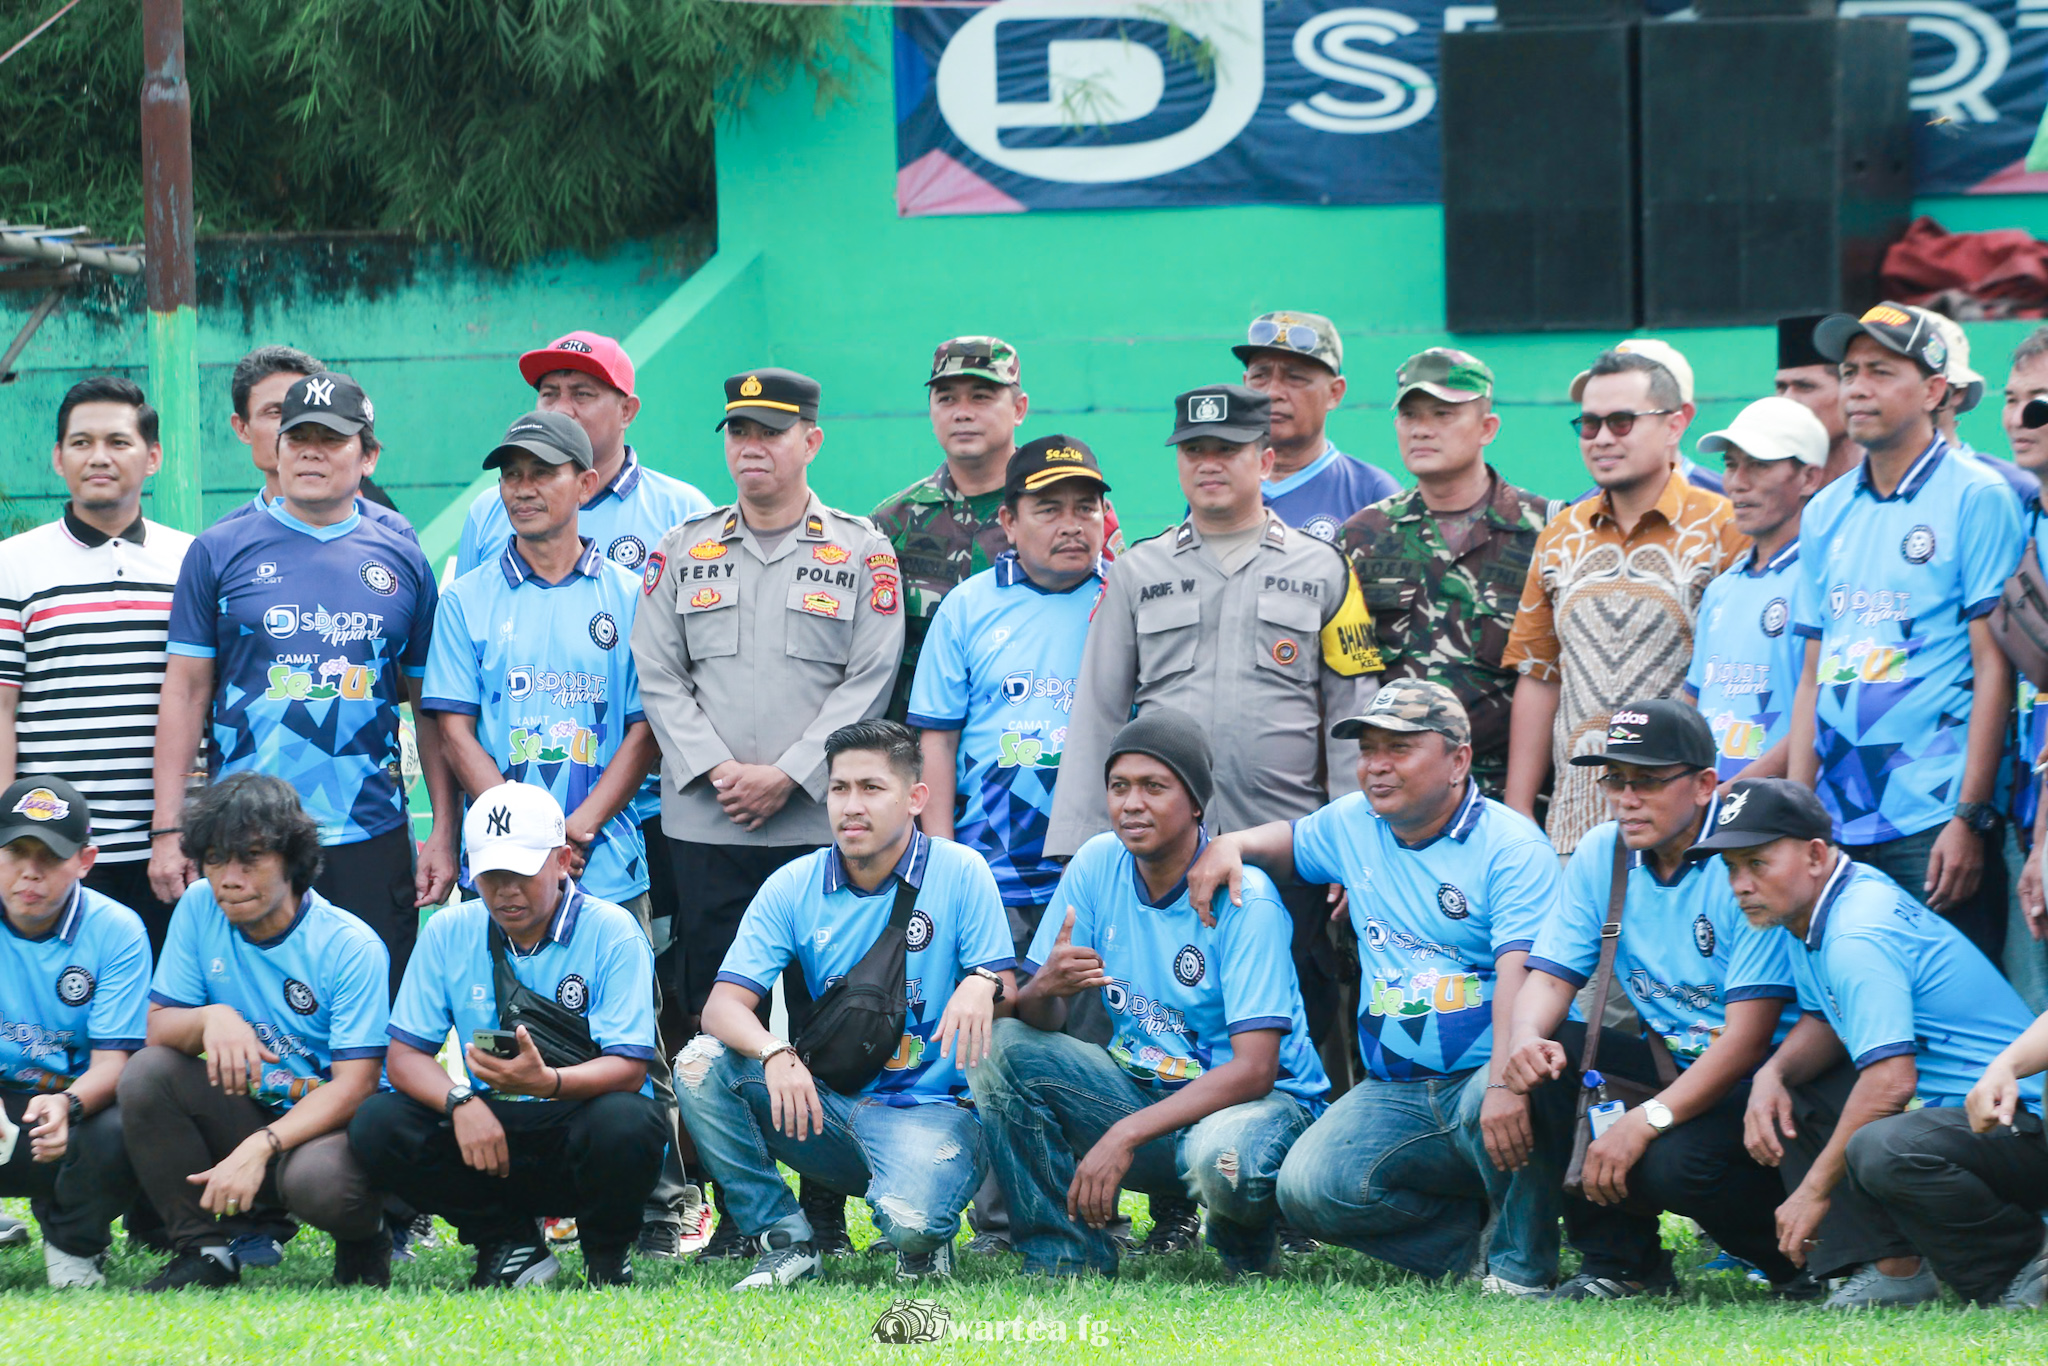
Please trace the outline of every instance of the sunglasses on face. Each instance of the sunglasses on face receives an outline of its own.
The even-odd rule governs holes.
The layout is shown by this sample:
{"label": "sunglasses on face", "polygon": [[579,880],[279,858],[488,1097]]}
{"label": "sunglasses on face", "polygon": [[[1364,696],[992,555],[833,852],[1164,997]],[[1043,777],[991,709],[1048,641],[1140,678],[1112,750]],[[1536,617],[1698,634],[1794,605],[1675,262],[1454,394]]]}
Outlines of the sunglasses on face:
{"label": "sunglasses on face", "polygon": [[1308,353],[1316,348],[1316,336],[1314,328],[1301,324],[1282,325],[1270,320],[1259,320],[1252,324],[1248,333],[1248,344],[1254,346],[1270,346],[1282,337],[1287,348]]}
{"label": "sunglasses on face", "polygon": [[1615,795],[1631,790],[1645,796],[1663,789],[1674,783],[1690,777],[1703,770],[1696,768],[1688,768],[1678,773],[1662,776],[1635,775],[1629,776],[1613,773],[1605,773],[1595,781],[1597,786],[1607,793]]}
{"label": "sunglasses on face", "polygon": [[1605,414],[1582,413],[1567,420],[1582,439],[1596,439],[1603,424],[1616,437],[1628,435],[1637,419],[1669,414],[1677,411],[1665,409],[1642,412],[1621,411]]}

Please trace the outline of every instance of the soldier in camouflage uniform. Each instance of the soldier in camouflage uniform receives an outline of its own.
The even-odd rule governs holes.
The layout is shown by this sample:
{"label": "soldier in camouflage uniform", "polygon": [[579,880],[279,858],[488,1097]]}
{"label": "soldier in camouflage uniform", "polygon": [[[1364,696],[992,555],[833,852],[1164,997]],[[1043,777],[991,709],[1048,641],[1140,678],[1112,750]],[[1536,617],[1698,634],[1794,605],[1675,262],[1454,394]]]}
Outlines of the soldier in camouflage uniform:
{"label": "soldier in camouflage uniform", "polygon": [[[1011,546],[998,520],[1008,462],[1016,447],[1015,433],[1029,409],[1017,353],[1006,341],[990,336],[966,336],[948,340],[935,350],[927,386],[932,426],[946,457],[935,472],[877,506],[871,519],[895,547],[907,600],[905,653],[886,716],[904,720],[920,649],[942,597],[972,575],[988,569]],[[1106,555],[1112,559],[1122,546],[1114,512],[1105,499]]]}
{"label": "soldier in camouflage uniform", "polygon": [[1506,775],[1511,699],[1517,672],[1500,664],[1538,536],[1553,509],[1551,503],[1506,482],[1484,459],[1484,448],[1498,432],[1500,418],[1490,409],[1494,375],[1477,357],[1451,348],[1430,348],[1407,360],[1397,373],[1396,431],[1401,457],[1418,486],[1362,509],[1345,523],[1340,543],[1360,582],[1388,680],[1428,678],[1451,688],[1470,718],[1473,776],[1486,796],[1500,799]]}

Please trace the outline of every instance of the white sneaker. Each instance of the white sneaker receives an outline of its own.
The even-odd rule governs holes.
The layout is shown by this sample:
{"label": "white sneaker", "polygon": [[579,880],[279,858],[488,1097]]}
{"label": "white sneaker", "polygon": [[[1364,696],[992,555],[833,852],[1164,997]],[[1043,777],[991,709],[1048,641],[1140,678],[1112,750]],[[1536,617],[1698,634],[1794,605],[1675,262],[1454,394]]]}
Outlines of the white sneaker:
{"label": "white sneaker", "polygon": [[46,1240],[43,1245],[48,1286],[55,1289],[89,1289],[105,1287],[106,1279],[102,1269],[104,1257],[81,1257],[63,1252]]}
{"label": "white sneaker", "polygon": [[735,1292],[786,1289],[801,1281],[821,1277],[822,1260],[814,1241],[793,1241],[788,1231],[773,1228],[759,1238],[760,1252],[750,1273],[731,1288]]}
{"label": "white sneaker", "polygon": [[1866,1264],[1845,1279],[1823,1304],[1824,1309],[1843,1310],[1889,1307],[1910,1307],[1938,1301],[1940,1294],[1939,1283],[1923,1257],[1920,1270],[1911,1277],[1894,1277],[1883,1274],[1874,1262]]}
{"label": "white sneaker", "polygon": [[1513,1282],[1503,1277],[1489,1273],[1483,1277],[1481,1284],[1483,1294],[1491,1296],[1503,1296],[1517,1298],[1541,1298],[1548,1294],[1549,1287],[1525,1285]]}
{"label": "white sneaker", "polygon": [[11,1215],[0,1214],[0,1247],[9,1246],[25,1246],[31,1241],[32,1233],[27,1222]]}
{"label": "white sneaker", "polygon": [[704,1197],[702,1187],[693,1183],[684,1186],[682,1204],[677,1213],[682,1228],[681,1253],[688,1254],[699,1250],[709,1243],[713,1230],[713,1207]]}

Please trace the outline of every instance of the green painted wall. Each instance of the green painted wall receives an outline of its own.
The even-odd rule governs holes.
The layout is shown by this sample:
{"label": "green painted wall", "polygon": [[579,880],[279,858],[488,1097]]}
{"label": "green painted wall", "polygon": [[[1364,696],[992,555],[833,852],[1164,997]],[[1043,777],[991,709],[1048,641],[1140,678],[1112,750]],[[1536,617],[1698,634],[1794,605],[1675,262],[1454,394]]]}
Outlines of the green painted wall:
{"label": "green painted wall", "polygon": [[[578,326],[622,334],[671,295],[703,256],[669,245],[633,244],[602,260],[556,257],[504,272],[483,266],[458,248],[369,235],[203,239],[198,250],[204,509],[210,518],[252,495],[259,479],[229,425],[229,376],[235,361],[255,345],[277,341],[301,346],[360,380],[375,405],[384,453],[377,476],[403,510],[421,525],[473,479],[481,455],[533,399],[516,370],[516,355]],[[12,518],[32,524],[53,517],[65,494],[49,465],[57,405],[68,386],[91,373],[119,371],[148,388],[146,328],[141,283],[102,276],[74,294],[40,330],[16,364],[17,382],[0,388],[0,484],[13,499]],[[0,293],[0,326],[10,338],[39,296]]]}

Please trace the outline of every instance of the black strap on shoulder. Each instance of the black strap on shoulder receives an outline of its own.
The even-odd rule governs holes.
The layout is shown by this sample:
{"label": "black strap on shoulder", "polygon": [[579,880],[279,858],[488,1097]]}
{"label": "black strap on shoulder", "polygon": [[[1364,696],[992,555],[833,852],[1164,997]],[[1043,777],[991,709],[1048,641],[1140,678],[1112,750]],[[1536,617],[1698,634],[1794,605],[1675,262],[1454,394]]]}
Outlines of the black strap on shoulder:
{"label": "black strap on shoulder", "polygon": [[[1596,1069],[1602,1031],[1602,1019],[1613,976],[1626,899],[1628,851],[1617,827],[1610,885],[1608,913],[1601,930],[1601,946],[1591,994],[1588,1000],[1585,1043],[1580,1068],[1581,1075]],[[1676,1080],[1677,1070],[1664,1039],[1646,1028],[1644,1038],[1650,1050],[1660,1086],[1667,1087]]]}

